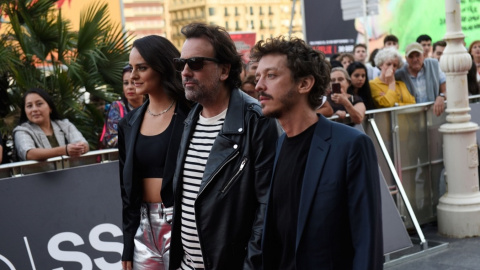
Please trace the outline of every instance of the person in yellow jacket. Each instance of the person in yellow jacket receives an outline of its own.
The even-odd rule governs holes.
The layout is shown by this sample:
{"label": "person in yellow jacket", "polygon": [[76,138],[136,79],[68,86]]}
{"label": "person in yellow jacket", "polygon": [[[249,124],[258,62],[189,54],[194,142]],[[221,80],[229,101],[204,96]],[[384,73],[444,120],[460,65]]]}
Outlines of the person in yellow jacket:
{"label": "person in yellow jacket", "polygon": [[402,81],[395,81],[395,71],[403,65],[403,61],[398,51],[393,48],[386,48],[379,51],[376,56],[375,59],[376,66],[380,67],[381,72],[380,76],[370,81],[370,86],[372,95],[376,108],[382,108],[406,105],[415,104],[415,97],[411,95],[406,86]]}

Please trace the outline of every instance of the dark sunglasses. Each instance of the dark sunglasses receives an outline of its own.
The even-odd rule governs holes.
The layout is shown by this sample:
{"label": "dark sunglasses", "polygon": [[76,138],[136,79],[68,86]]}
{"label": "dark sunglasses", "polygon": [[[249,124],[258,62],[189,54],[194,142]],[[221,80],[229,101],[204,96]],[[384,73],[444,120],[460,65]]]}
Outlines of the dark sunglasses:
{"label": "dark sunglasses", "polygon": [[175,68],[177,71],[182,72],[183,71],[186,64],[188,64],[189,68],[194,71],[196,71],[201,70],[204,66],[204,61],[211,61],[219,64],[219,60],[215,58],[203,57],[193,57],[191,58],[186,59],[180,58],[173,58],[174,62]]}

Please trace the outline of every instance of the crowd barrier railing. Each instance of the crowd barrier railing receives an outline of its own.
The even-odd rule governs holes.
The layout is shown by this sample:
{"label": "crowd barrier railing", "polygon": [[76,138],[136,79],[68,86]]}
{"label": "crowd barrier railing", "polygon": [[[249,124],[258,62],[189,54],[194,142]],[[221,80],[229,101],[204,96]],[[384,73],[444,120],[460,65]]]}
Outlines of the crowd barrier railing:
{"label": "crowd barrier railing", "polygon": [[[436,207],[439,198],[446,190],[443,161],[443,140],[442,135],[438,130],[440,126],[446,122],[446,112],[439,116],[434,116],[432,102],[426,103],[367,111],[365,119],[361,124],[366,134],[371,137],[376,149],[379,165],[384,175],[388,186],[393,190],[392,194],[397,204],[399,211],[404,218],[407,227],[414,226],[408,216],[408,210],[403,199],[396,192],[398,188],[390,167],[377,140],[378,135],[373,128],[371,122],[374,121],[388,153],[394,165],[397,175],[402,183],[413,210],[420,224],[424,224],[436,220]],[[52,158],[45,161],[25,161],[0,165],[0,179],[57,170],[102,162],[114,161],[118,159],[117,149],[108,149],[92,151],[79,158],[71,158],[67,156]],[[480,122],[480,95],[470,97],[471,114],[473,122]],[[330,117],[334,121],[340,121],[335,117]]]}

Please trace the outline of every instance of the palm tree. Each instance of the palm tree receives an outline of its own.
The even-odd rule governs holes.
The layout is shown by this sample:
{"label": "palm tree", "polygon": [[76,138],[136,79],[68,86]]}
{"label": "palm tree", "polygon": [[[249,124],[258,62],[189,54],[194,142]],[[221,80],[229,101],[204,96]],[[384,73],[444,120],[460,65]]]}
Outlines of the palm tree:
{"label": "palm tree", "polygon": [[10,132],[17,123],[14,119],[19,115],[19,105],[24,92],[30,88],[37,87],[46,89],[56,102],[57,109],[79,129],[95,150],[98,134],[103,124],[103,113],[94,106],[86,103],[83,99],[85,92],[108,101],[116,99],[121,92],[122,87],[121,72],[128,60],[130,36],[119,26],[114,25],[110,22],[107,3],[96,3],[86,9],[81,15],[79,32],[72,31],[70,22],[62,16],[61,9],[57,9],[57,0],[0,0],[0,16],[8,18],[9,22],[5,23],[0,26],[7,28],[0,42],[0,131],[5,134]]}

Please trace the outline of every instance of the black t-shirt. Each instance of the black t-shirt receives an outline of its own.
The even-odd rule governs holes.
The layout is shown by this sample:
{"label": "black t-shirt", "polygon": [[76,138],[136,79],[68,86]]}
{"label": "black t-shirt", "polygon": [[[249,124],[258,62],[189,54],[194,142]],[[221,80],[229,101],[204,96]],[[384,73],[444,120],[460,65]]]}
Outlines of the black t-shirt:
{"label": "black t-shirt", "polygon": [[[328,95],[327,99],[331,106],[334,112],[341,110],[346,111],[345,107],[343,105],[335,103],[331,98],[331,95]],[[364,102],[363,101],[361,97],[357,95],[353,95],[353,103],[351,99],[349,99],[350,103],[352,103],[352,105],[355,105],[360,102]]]}
{"label": "black t-shirt", "polygon": [[270,233],[267,245],[270,250],[268,250],[270,262],[268,261],[269,269],[295,269],[295,252],[296,234],[298,215],[298,211],[305,167],[311,142],[316,124],[314,124],[297,136],[289,138],[285,138],[277,162],[272,187],[272,197],[270,202],[271,206],[268,213],[268,224]]}

